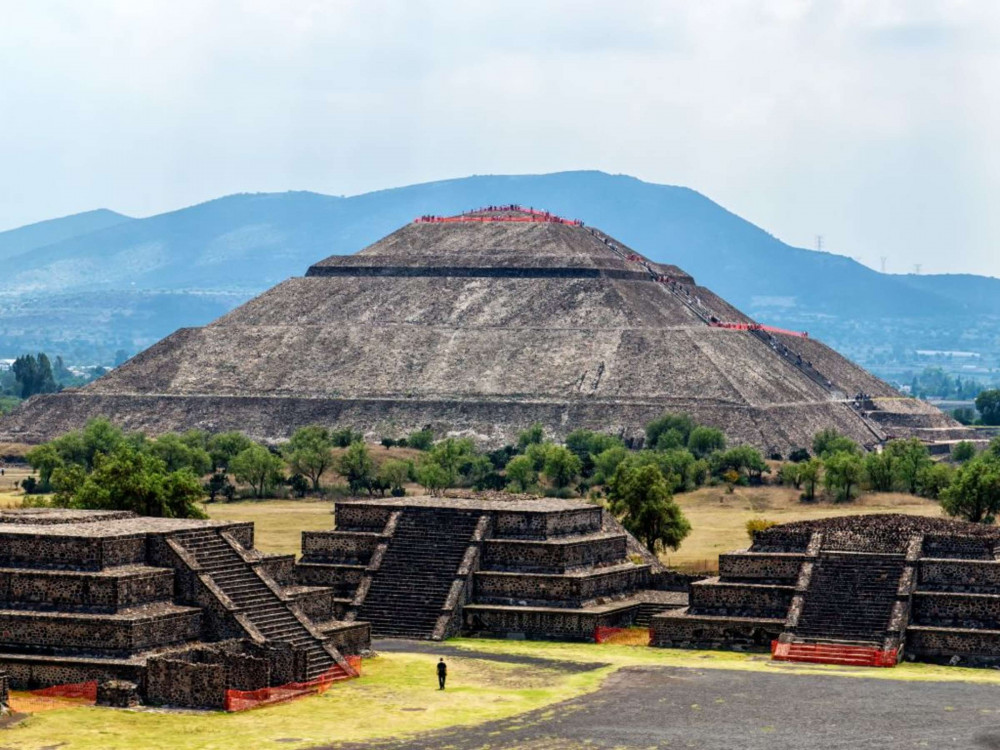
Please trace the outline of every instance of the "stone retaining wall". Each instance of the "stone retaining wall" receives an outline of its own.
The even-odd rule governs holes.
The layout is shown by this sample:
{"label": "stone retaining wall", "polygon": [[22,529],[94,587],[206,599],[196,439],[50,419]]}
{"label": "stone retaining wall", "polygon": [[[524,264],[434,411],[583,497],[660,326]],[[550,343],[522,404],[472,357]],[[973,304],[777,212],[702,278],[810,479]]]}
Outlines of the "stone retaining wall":
{"label": "stone retaining wall", "polygon": [[920,559],[918,566],[918,589],[963,592],[1000,593],[1000,562],[989,560],[967,560],[929,559]]}
{"label": "stone retaining wall", "polygon": [[302,558],[313,560],[331,559],[339,562],[350,563],[367,564],[381,539],[380,533],[342,530],[333,531],[302,531]]}
{"label": "stone retaining wall", "polygon": [[560,573],[569,569],[606,563],[619,562],[627,557],[626,537],[622,535],[562,543],[557,541],[499,539],[488,539],[483,542],[483,566],[492,570],[516,570],[528,572],[547,572]]}
{"label": "stone retaining wall", "polygon": [[934,625],[946,627],[1000,629],[1000,595],[938,592],[915,592],[912,596],[912,617],[914,621],[923,625]]}
{"label": "stone retaining wall", "polygon": [[595,533],[601,531],[602,510],[598,505],[591,508],[577,508],[565,511],[547,512],[499,510],[495,512],[493,531],[494,537],[504,538],[537,539],[583,533]]}
{"label": "stone retaining wall", "polygon": [[676,617],[664,614],[651,617],[651,645],[660,647],[750,651],[769,651],[771,642],[780,636],[784,627],[784,619],[717,618],[701,617],[687,614],[684,610],[679,610]]}
{"label": "stone retaining wall", "polygon": [[805,554],[786,554],[737,552],[719,555],[719,573],[722,578],[762,582],[774,582],[795,581],[798,577],[802,563],[806,558]]}
{"label": "stone retaining wall", "polygon": [[172,599],[174,587],[174,571],[146,569],[138,572],[123,572],[119,575],[96,575],[90,572],[81,572],[46,570],[9,570],[0,570],[0,602],[40,605],[51,607],[83,608],[111,612],[116,612],[119,608]]}
{"label": "stone retaining wall", "polygon": [[97,652],[129,652],[162,645],[196,639],[201,635],[201,612],[189,611],[152,616],[144,619],[127,619],[110,616],[85,616],[62,612],[54,613],[25,611],[0,613],[0,628],[5,648],[30,647],[64,649],[78,649]]}
{"label": "stone retaining wall", "polygon": [[581,607],[586,602],[602,597],[627,593],[646,587],[649,579],[649,567],[636,565],[609,571],[598,568],[588,575],[552,575],[480,571],[475,574],[474,599],[480,603],[552,606],[554,602],[561,607]]}
{"label": "stone retaining wall", "polygon": [[730,583],[720,582],[717,578],[694,583],[690,589],[690,607],[692,611],[740,617],[784,618],[790,607],[795,591],[794,586]]}
{"label": "stone retaining wall", "polygon": [[512,638],[522,638],[544,640],[569,640],[592,641],[596,627],[627,627],[634,622],[638,607],[634,606],[610,613],[598,613],[575,611],[560,612],[546,609],[508,609],[481,607],[469,604],[463,611],[463,630],[473,635],[489,635]]}

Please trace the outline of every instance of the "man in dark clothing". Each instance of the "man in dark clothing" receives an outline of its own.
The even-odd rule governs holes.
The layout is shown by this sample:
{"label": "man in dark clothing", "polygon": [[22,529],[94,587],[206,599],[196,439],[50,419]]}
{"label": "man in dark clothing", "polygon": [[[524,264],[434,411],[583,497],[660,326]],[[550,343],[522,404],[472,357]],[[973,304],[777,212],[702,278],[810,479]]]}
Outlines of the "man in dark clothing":
{"label": "man in dark clothing", "polygon": [[437,664],[437,673],[439,684],[439,689],[444,691],[447,674],[447,667],[442,657]]}

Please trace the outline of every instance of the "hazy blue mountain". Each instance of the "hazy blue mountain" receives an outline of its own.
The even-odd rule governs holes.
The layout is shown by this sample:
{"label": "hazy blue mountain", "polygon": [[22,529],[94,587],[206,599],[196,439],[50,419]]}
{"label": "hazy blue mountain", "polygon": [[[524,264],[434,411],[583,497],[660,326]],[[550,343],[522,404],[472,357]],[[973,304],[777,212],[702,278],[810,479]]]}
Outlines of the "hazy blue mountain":
{"label": "hazy blue mountain", "polygon": [[60,218],[43,221],[6,231],[0,232],[0,260],[14,256],[73,237],[90,233],[132,220],[131,218],[107,209],[97,209]]}
{"label": "hazy blue mountain", "polygon": [[[187,312],[176,296],[141,303],[144,310],[170,308],[154,329],[206,323],[212,315],[288,277],[303,274],[310,264],[329,255],[353,253],[422,213],[449,214],[487,204],[514,202],[543,208],[596,225],[655,260],[672,263],[762,321],[808,329],[852,355],[900,343],[939,349],[943,340],[961,334],[969,316],[1000,315],[1000,280],[974,276],[904,276],[880,274],[846,257],[792,247],[688,188],[646,183],[632,177],[585,171],[523,176],[476,176],[391,189],[345,198],[302,192],[233,195],[158,216],[129,220],[111,212],[94,212],[0,234],[0,253],[15,244],[7,236],[44,237],[43,227],[53,223],[52,242],[36,244],[9,260],[0,281],[0,298],[35,299],[22,310],[33,320],[44,320],[44,300],[59,296],[62,321],[71,322],[72,299],[87,299],[80,320],[92,339],[127,339],[128,315],[121,309],[112,333],[109,322],[94,317],[101,306],[93,302],[122,289],[139,296],[146,292],[199,295],[200,302]],[[26,329],[6,314],[0,320],[0,342],[14,327],[26,336]],[[144,345],[153,330],[148,327],[133,337],[133,349]],[[88,225],[80,218],[94,215],[107,226]],[[70,220],[83,221],[79,232],[71,232]]]}

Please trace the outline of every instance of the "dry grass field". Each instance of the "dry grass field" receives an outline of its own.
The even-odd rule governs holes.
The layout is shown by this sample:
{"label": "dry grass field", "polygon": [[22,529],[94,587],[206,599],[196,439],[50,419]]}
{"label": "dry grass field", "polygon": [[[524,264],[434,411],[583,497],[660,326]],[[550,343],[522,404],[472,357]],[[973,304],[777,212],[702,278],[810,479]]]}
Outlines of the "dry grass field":
{"label": "dry grass field", "polygon": [[692,532],[677,551],[662,556],[664,561],[672,567],[692,571],[713,571],[717,569],[717,557],[719,553],[745,548],[749,543],[745,525],[750,519],[761,518],[781,523],[850,514],[901,513],[938,517],[942,512],[938,502],[906,494],[894,493],[866,493],[850,503],[835,503],[823,501],[803,502],[799,500],[799,492],[791,488],[777,486],[739,487],[730,495],[725,486],[702,488],[694,492],[677,495],[676,499],[692,526]]}
{"label": "dry grass field", "polygon": [[23,492],[20,488],[20,483],[23,479],[32,474],[31,468],[21,464],[13,465],[0,463],[4,472],[0,479],[0,508],[20,507],[23,497]]}

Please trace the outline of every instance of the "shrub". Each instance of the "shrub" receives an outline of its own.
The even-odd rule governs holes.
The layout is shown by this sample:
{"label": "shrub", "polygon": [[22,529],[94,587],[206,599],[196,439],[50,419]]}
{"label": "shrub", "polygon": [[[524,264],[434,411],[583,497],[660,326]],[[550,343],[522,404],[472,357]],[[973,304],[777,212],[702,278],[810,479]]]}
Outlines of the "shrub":
{"label": "shrub", "polygon": [[810,454],[808,450],[800,447],[793,450],[789,453],[788,459],[795,463],[800,463],[809,460]]}
{"label": "shrub", "polygon": [[687,448],[695,458],[702,458],[716,451],[724,451],[726,444],[725,436],[720,429],[704,426],[697,426],[691,430],[687,443]]}
{"label": "shrub", "polygon": [[746,526],[746,530],[752,543],[756,533],[778,525],[776,521],[760,518],[755,518],[747,521]]}
{"label": "shrub", "polygon": [[832,428],[828,428],[819,432],[814,436],[813,443],[813,454],[821,458],[824,458],[835,453],[859,453],[860,449],[853,441]]}
{"label": "shrub", "polygon": [[974,444],[969,441],[961,441],[955,444],[951,452],[951,460],[956,463],[963,463],[974,458],[977,452]]}
{"label": "shrub", "polygon": [[426,428],[412,433],[405,439],[406,446],[421,451],[429,451],[433,444],[433,432]]}

